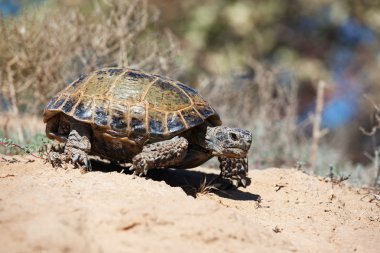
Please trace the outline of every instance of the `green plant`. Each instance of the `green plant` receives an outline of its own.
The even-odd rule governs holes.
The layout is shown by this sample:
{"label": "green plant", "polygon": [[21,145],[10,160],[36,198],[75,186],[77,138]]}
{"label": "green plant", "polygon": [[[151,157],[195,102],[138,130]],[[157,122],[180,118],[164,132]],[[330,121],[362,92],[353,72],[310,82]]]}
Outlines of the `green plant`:
{"label": "green plant", "polygon": [[[14,140],[0,137],[0,145],[4,148],[0,149],[1,153],[3,153],[7,155],[22,154],[28,154],[36,158],[40,158],[42,159],[44,154],[46,153],[46,148],[44,151],[43,147],[46,146],[52,142],[46,137],[42,135],[37,135],[33,142],[27,145],[23,145],[17,144]],[[35,155],[36,152],[38,152],[38,155]]]}

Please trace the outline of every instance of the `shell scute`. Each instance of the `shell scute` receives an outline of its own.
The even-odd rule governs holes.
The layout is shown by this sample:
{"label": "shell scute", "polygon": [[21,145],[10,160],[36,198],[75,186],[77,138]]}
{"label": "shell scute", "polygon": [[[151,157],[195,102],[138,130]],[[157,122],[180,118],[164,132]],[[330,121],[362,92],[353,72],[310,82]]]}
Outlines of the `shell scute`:
{"label": "shell scute", "polygon": [[110,108],[111,114],[110,112],[111,118],[111,123],[110,125],[113,130],[119,132],[126,132],[128,129],[128,109],[129,109],[128,105],[125,105],[120,102],[122,101],[117,101],[119,102],[114,102],[110,104]]}
{"label": "shell scute", "polygon": [[45,108],[45,112],[49,110],[53,109],[53,106],[59,97],[60,96],[54,96],[48,103]]}
{"label": "shell scute", "polygon": [[130,103],[137,103],[141,101],[141,97],[143,93],[154,79],[155,78],[146,74],[138,73],[130,71],[126,71],[121,77],[118,81],[113,88],[112,93],[112,97],[116,99],[127,101]]}
{"label": "shell scute", "polygon": [[96,126],[103,127],[108,125],[108,114],[109,101],[107,100],[95,100],[94,115],[94,123]]}
{"label": "shell scute", "polygon": [[109,90],[111,85],[114,80],[114,77],[104,70],[98,70],[95,75],[88,79],[83,88],[82,89],[84,94],[88,96],[97,96],[102,97],[100,96],[105,96],[106,94]]}
{"label": "shell scute", "polygon": [[189,128],[196,126],[203,123],[204,120],[201,117],[193,108],[191,108],[181,111],[181,113],[187,124]]}
{"label": "shell scute", "polygon": [[115,75],[117,76],[121,74],[124,70],[119,68],[111,68],[107,70],[108,74],[111,76],[115,76]]}
{"label": "shell scute", "polygon": [[79,100],[79,96],[78,95],[74,95],[69,97],[68,97],[65,103],[62,107],[62,111],[68,114],[71,112],[78,101]]}
{"label": "shell scute", "polygon": [[113,115],[111,121],[111,128],[116,131],[124,132],[127,128],[128,126],[127,122],[125,122],[124,117],[119,115]]}
{"label": "shell scute", "polygon": [[165,127],[166,123],[165,120],[165,114],[157,111],[152,111],[154,110],[150,111],[149,112],[149,130],[150,136],[155,137],[163,137],[165,134]]}
{"label": "shell scute", "polygon": [[199,113],[205,118],[207,118],[215,114],[215,112],[210,106],[206,105],[198,105],[196,108]]}
{"label": "shell scute", "polygon": [[153,80],[154,78],[150,75],[140,72],[136,71],[138,70],[132,70],[134,71],[130,71],[126,74],[132,79],[138,80],[141,79],[146,79]]}
{"label": "shell scute", "polygon": [[184,131],[186,128],[186,127],[180,115],[176,112],[174,113],[172,113],[168,114],[167,119],[167,125],[169,132],[174,133],[176,133]]}
{"label": "shell scute", "polygon": [[63,105],[67,98],[65,96],[61,96],[61,97],[56,100],[56,101],[51,107],[52,110],[58,109]]}
{"label": "shell scute", "polygon": [[92,107],[93,101],[91,98],[87,97],[86,98],[82,98],[82,99],[76,107],[74,113],[74,118],[79,119],[77,120],[88,121],[92,120],[93,110],[92,112]]}
{"label": "shell scute", "polygon": [[185,93],[168,81],[163,80],[159,79],[154,82],[147,93],[145,98],[148,102],[151,107],[167,111],[175,111],[187,107],[191,105],[191,101]]}
{"label": "shell scute", "polygon": [[137,134],[143,134],[147,133],[146,124],[146,110],[144,105],[135,105],[130,107],[130,121],[131,131]]}
{"label": "shell scute", "polygon": [[70,95],[77,92],[82,86],[85,82],[86,83],[90,76],[82,74],[79,78],[74,81],[68,86],[66,88],[64,91],[65,94]]}
{"label": "shell scute", "polygon": [[176,82],[177,85],[183,90],[189,94],[194,95],[198,95],[198,92],[194,89],[180,82]]}
{"label": "shell scute", "polygon": [[186,92],[189,97],[190,97],[193,102],[195,106],[202,105],[208,104],[207,103],[201,95],[194,89],[183,84],[179,82],[176,82],[176,85],[182,89],[182,90]]}

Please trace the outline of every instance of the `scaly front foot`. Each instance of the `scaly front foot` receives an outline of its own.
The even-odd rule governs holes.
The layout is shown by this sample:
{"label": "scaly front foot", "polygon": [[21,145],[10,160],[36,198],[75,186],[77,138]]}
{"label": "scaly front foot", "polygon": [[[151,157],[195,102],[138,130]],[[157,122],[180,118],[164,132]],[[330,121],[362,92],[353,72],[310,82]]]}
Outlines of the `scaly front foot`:
{"label": "scaly front foot", "polygon": [[74,166],[78,166],[82,168],[86,171],[91,171],[92,169],[90,161],[88,155],[91,149],[91,144],[89,138],[85,135],[81,136],[76,130],[72,130],[69,135],[64,151],[64,155],[66,156],[66,161],[71,161]]}
{"label": "scaly front foot", "polygon": [[218,157],[220,164],[221,173],[220,176],[222,182],[226,182],[221,184],[221,188],[229,188],[232,186],[236,188],[240,186],[246,187],[250,184],[250,180],[247,176],[248,172],[248,161],[247,157],[239,158],[234,158]]}
{"label": "scaly front foot", "polygon": [[46,158],[46,162],[50,162],[51,164],[54,168],[59,167],[63,166],[62,165],[65,161],[65,157],[63,153],[64,153],[65,143],[54,143],[48,146],[47,145],[48,153]]}

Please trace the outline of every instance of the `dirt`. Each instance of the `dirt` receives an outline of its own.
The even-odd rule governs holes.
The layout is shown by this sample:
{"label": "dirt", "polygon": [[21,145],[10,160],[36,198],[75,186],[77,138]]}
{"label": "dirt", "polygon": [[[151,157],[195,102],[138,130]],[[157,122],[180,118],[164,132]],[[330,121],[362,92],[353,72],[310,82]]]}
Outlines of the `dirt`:
{"label": "dirt", "polygon": [[83,174],[77,169],[55,169],[36,158],[14,157],[0,157],[0,252],[380,252],[380,199],[376,194],[341,183],[333,183],[329,180],[308,175],[295,169],[250,170],[251,185],[245,189],[210,192],[210,183],[219,171],[205,168],[190,170],[151,170],[148,178],[135,178],[118,167],[94,161],[95,171]]}

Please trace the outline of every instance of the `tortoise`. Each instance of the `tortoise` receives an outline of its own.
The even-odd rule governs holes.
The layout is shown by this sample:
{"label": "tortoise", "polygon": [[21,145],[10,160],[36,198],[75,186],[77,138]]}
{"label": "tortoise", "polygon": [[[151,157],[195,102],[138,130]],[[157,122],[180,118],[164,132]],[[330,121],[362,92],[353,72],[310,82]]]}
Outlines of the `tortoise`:
{"label": "tortoise", "polygon": [[47,137],[62,142],[61,149],[52,149],[49,154],[51,164],[56,165],[64,160],[82,168],[87,171],[92,170],[88,155],[94,155],[115,162],[130,163],[135,175],[141,176],[146,175],[149,169],[158,168],[192,168],[200,165],[216,155],[219,159],[221,172],[220,178],[223,182],[235,187],[246,186],[249,181],[247,177],[248,167],[247,153],[251,145],[252,135],[249,131],[238,128],[234,128],[223,126],[219,115],[197,91],[178,81],[165,77],[129,68],[104,68],[81,76],[52,98],[48,103],[44,111],[44,119]]}

